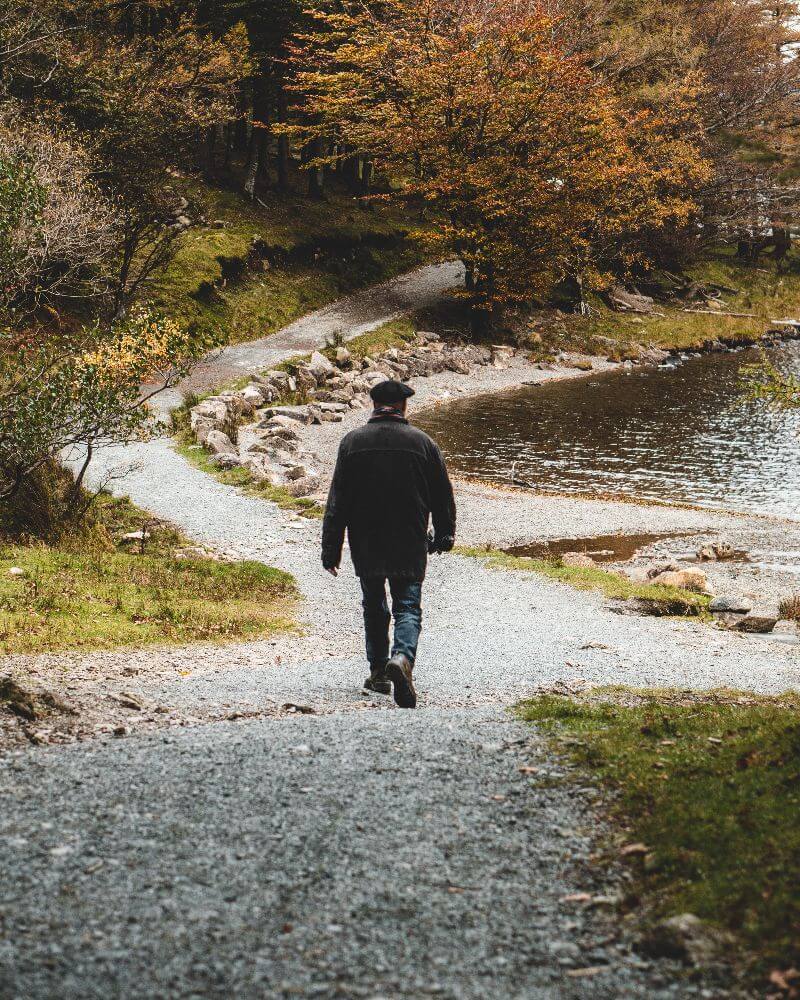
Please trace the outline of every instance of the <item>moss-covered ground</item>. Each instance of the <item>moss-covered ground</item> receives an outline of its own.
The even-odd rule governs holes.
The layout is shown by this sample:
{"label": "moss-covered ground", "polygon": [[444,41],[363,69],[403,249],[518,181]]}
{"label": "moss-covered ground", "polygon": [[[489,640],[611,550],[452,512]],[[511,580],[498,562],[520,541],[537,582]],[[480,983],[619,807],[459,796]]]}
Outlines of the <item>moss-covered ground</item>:
{"label": "moss-covered ground", "polygon": [[800,699],[796,694],[768,698],[740,692],[638,692],[621,689],[600,689],[578,697],[542,696],[521,704],[520,716],[548,732],[564,753],[611,788],[614,817],[627,841],[645,844],[647,854],[631,854],[631,863],[637,866],[637,890],[654,917],[689,912],[735,933],[752,956],[750,973],[764,984],[770,969],[785,970],[800,965],[800,747]]}
{"label": "moss-covered ground", "polygon": [[197,184],[198,207],[202,204],[206,223],[193,225],[183,236],[176,257],[146,290],[158,307],[188,327],[226,343],[249,341],[272,333],[302,315],[360,287],[371,285],[415,266],[423,261],[419,245],[408,236],[414,224],[397,207],[361,200],[332,191],[321,202],[290,194],[267,193],[252,202],[238,193]]}

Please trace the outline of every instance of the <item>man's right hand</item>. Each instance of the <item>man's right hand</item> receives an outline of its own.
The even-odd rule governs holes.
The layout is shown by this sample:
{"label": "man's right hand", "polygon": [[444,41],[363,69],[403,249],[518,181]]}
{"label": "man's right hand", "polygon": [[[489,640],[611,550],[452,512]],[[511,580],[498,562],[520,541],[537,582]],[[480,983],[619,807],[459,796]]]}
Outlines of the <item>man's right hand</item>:
{"label": "man's right hand", "polygon": [[334,577],[338,577],[338,567],[325,567],[326,571]]}

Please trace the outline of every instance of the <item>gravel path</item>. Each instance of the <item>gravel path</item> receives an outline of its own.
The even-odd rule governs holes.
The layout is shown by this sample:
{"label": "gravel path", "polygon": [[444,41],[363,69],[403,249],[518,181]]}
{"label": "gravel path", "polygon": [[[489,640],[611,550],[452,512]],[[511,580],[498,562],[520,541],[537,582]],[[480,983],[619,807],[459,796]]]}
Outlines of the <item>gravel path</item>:
{"label": "gravel path", "polygon": [[[614,897],[625,874],[590,860],[602,828],[596,790],[565,781],[536,734],[514,722],[505,707],[536,686],[586,681],[691,687],[729,686],[776,692],[799,684],[800,666],[793,651],[778,644],[662,621],[614,614],[597,598],[533,576],[494,571],[463,557],[434,558],[426,587],[425,626],[418,669],[421,709],[402,713],[385,698],[366,699],[358,690],[364,671],[356,582],[349,571],[336,581],[322,572],[317,558],[319,523],[293,517],[202,474],[160,441],[104,456],[95,476],[121,463],[139,463],[122,485],[135,501],[178,523],[190,536],[238,556],[260,559],[293,571],[305,596],[305,638],[229,646],[59,656],[60,666],[89,675],[116,677],[125,665],[127,686],[155,710],[162,707],[257,710],[291,701],[319,713],[290,719],[228,723],[10,754],[0,764],[0,849],[7,864],[0,900],[0,996],[9,998],[360,997],[536,998],[721,996],[688,982],[669,964],[640,962],[610,911],[563,901],[572,892]],[[461,542],[516,541],[532,535],[586,535],[617,530],[724,530],[746,520],[696,511],[544,498],[459,484]],[[306,349],[313,316],[283,353]],[[55,658],[19,658],[16,667],[42,670]],[[518,769],[532,760],[541,771],[530,777]],[[459,390],[430,381],[426,392]],[[261,367],[264,344],[246,364]]]}

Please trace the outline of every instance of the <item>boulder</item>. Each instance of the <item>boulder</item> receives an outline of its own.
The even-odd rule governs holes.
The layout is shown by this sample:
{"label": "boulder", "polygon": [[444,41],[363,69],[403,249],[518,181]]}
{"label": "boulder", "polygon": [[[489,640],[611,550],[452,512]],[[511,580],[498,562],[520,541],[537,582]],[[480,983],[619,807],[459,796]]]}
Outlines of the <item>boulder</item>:
{"label": "boulder", "polygon": [[[282,421],[287,418],[275,418],[276,423],[272,426],[268,426],[262,436],[265,438],[279,438],[287,442],[296,442],[300,440],[300,437],[294,429],[290,426],[285,426]],[[295,421],[286,420],[286,423],[291,425]]]}
{"label": "boulder", "polygon": [[447,369],[456,373],[467,375],[469,374],[471,369],[467,360],[455,353],[446,358],[445,365]]}
{"label": "boulder", "polygon": [[295,391],[297,386],[295,381],[287,372],[274,369],[266,371],[261,377],[253,376],[254,380],[266,383],[277,388],[282,393],[287,393]]}
{"label": "boulder", "polygon": [[638,359],[640,363],[648,365],[656,365],[663,364],[670,356],[669,352],[660,348],[653,347],[644,348],[639,352]]}
{"label": "boulder", "polygon": [[306,394],[317,388],[318,381],[314,373],[306,366],[298,368],[296,375],[296,384],[298,391]]}
{"label": "boulder", "polygon": [[277,406],[266,408],[264,412],[264,417],[268,420],[282,417],[303,424],[309,424],[313,422],[313,416],[308,405],[289,405],[285,406]]}
{"label": "boulder", "polygon": [[319,489],[321,482],[319,476],[311,474],[296,480],[285,483],[285,488],[292,496],[297,497],[307,496]]}
{"label": "boulder", "polygon": [[643,948],[651,956],[677,959],[692,965],[704,967],[720,959],[726,950],[732,946],[734,942],[732,935],[706,923],[692,913],[683,913],[660,921],[652,927],[643,940]]}
{"label": "boulder", "polygon": [[264,402],[269,402],[272,394],[267,390],[265,393],[265,387],[252,383],[246,386],[239,394],[247,403],[252,409],[262,406]]}
{"label": "boulder", "polygon": [[752,609],[752,604],[744,598],[719,596],[715,598],[710,602],[708,607],[710,612],[717,613],[748,614]]}
{"label": "boulder", "polygon": [[349,408],[349,403],[352,398],[352,393],[347,395],[346,400],[344,401],[335,400],[326,402],[315,402],[314,406],[323,412],[338,413],[343,414],[347,412]]}
{"label": "boulder", "polygon": [[327,378],[336,373],[336,369],[330,360],[318,351],[312,353],[310,359],[305,368],[313,374],[318,384],[323,384]]}
{"label": "boulder", "polygon": [[506,367],[514,355],[514,348],[508,345],[491,345],[491,359],[492,363],[495,367],[502,368]]}
{"label": "boulder", "polygon": [[709,593],[707,575],[701,570],[693,568],[669,570],[652,577],[650,582],[657,585],[674,587],[700,593]]}
{"label": "boulder", "polygon": [[580,568],[591,568],[597,566],[593,558],[585,553],[577,552],[566,552],[561,556],[561,561],[564,566]]}
{"label": "boulder", "polygon": [[205,443],[207,448],[213,453],[218,455],[223,453],[236,454],[236,448],[228,435],[218,429],[214,429],[209,432]]}
{"label": "boulder", "polygon": [[336,348],[335,355],[336,364],[341,367],[344,367],[350,364],[352,357],[350,351],[344,346],[341,345]]}
{"label": "boulder", "polygon": [[565,365],[572,368],[583,371],[589,371],[593,370],[594,366],[592,358],[588,356],[570,352],[564,352],[559,355],[559,360]]}
{"label": "boulder", "polygon": [[192,422],[192,431],[197,442],[202,446],[206,443],[208,435],[212,430],[219,429],[218,425],[215,421],[204,418]]}
{"label": "boulder", "polygon": [[735,623],[730,627],[734,630],[752,634],[766,634],[772,632],[779,619],[776,617],[748,615]]}

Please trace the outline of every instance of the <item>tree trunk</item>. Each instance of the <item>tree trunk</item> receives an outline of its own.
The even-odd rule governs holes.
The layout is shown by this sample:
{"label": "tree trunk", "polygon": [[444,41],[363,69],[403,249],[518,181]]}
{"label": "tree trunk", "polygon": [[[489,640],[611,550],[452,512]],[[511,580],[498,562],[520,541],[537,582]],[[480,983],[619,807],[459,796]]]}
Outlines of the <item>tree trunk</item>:
{"label": "tree trunk", "polygon": [[[308,168],[308,196],[315,199],[322,199],[324,191],[324,172],[322,168],[318,167]],[[307,160],[316,159],[324,154],[324,141],[320,138],[316,138],[309,143],[305,151]]]}
{"label": "tree trunk", "polygon": [[362,166],[360,190],[362,195],[368,194],[370,189],[373,172],[373,164],[371,160],[365,158]]}
{"label": "tree trunk", "polygon": [[[290,153],[288,137],[284,134],[279,134],[277,142],[277,157],[276,166],[278,191],[285,192],[289,190],[289,157]],[[285,93],[281,90],[278,97],[278,115],[281,122],[285,122],[288,115],[288,105]]]}

